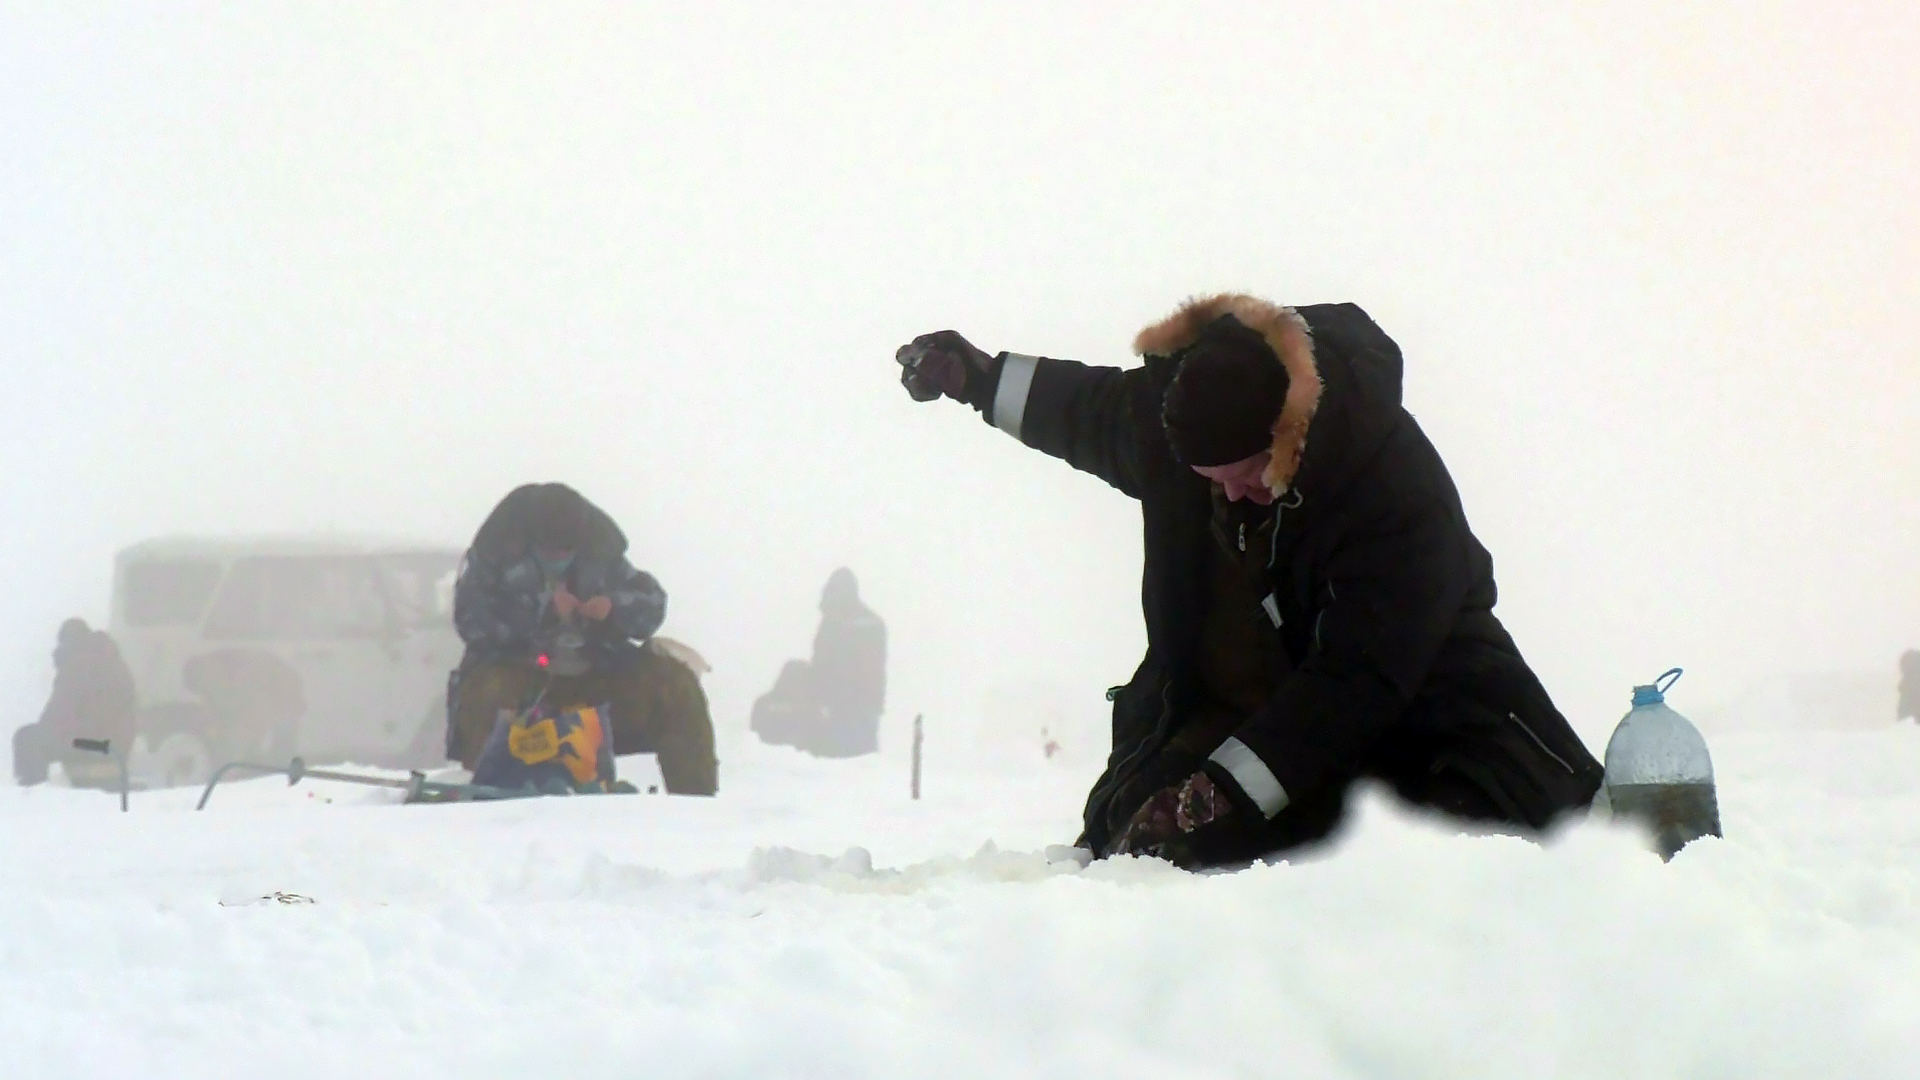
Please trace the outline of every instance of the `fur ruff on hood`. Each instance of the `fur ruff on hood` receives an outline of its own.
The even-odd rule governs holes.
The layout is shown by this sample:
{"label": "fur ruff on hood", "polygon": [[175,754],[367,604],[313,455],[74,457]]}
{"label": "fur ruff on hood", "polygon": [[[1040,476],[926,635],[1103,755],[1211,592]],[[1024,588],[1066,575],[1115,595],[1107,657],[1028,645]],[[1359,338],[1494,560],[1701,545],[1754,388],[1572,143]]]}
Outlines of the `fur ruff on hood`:
{"label": "fur ruff on hood", "polygon": [[475,535],[469,550],[488,560],[505,561],[526,556],[532,548],[534,504],[542,488],[585,505],[587,533],[578,553],[590,558],[619,558],[626,554],[628,542],[622,530],[604,511],[563,483],[544,484],[524,484],[510,492],[492,510]]}
{"label": "fur ruff on hood", "polygon": [[1136,354],[1167,356],[1192,343],[1206,326],[1222,315],[1231,314],[1243,324],[1261,334],[1284,366],[1290,381],[1287,396],[1272,429],[1271,459],[1261,478],[1277,496],[1290,488],[1300,465],[1310,426],[1320,402],[1324,386],[1316,361],[1310,330],[1302,317],[1291,307],[1284,307],[1243,293],[1191,298],[1169,317],[1142,330],[1133,341]]}

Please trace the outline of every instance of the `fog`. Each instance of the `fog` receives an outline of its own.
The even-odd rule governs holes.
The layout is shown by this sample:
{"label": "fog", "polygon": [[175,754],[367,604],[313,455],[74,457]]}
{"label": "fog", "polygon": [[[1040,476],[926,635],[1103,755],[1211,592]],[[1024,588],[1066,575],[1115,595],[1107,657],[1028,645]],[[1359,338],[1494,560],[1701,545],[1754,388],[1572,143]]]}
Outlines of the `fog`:
{"label": "fog", "polygon": [[1683,702],[1722,700],[1777,672],[1883,670],[1920,637],[1920,73],[1920,10],[1910,4],[1404,3],[1364,4],[574,4],[481,13],[476,5],[6,5],[0,26],[0,434],[8,590],[0,611],[0,702],[26,721],[46,688],[54,627],[69,613],[105,619],[113,551],[158,534],[333,530],[398,534],[462,545],[499,495],[524,480],[565,479],[613,513],[671,596],[667,631],[708,654],[717,725],[736,732],[786,656],[804,654],[825,576],[849,564],[893,631],[887,740],[916,712],[952,731],[1013,686],[1054,687],[1089,704],[1129,675],[1141,651],[1138,509],[1120,494],[1008,439],[953,403],[915,405],[898,386],[893,349],[914,334],[952,326],[984,347],[1127,365],[1132,334],[1192,293],[1239,288],[1286,303],[1359,302],[1406,351],[1408,404],[1444,455],[1498,571],[1501,616],[1579,731],[1599,748],[1635,682],[1684,664]]}

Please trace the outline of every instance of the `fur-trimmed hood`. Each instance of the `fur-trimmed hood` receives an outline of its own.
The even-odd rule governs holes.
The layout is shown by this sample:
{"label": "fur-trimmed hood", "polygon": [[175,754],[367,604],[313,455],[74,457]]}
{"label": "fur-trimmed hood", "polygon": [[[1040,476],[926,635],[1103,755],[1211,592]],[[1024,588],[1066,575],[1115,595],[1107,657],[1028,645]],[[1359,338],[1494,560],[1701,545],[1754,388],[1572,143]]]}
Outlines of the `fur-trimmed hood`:
{"label": "fur-trimmed hood", "polygon": [[503,562],[524,557],[531,551],[536,500],[544,489],[585,505],[587,533],[579,552],[585,558],[605,560],[622,558],[627,553],[628,541],[621,529],[603,510],[564,484],[525,484],[510,491],[492,511],[476,533],[469,550],[489,560]]}
{"label": "fur-trimmed hood", "polygon": [[1206,326],[1223,315],[1233,315],[1238,321],[1262,335],[1285,368],[1290,382],[1287,396],[1272,429],[1271,459],[1262,478],[1277,496],[1292,486],[1300,466],[1310,428],[1325,388],[1308,324],[1294,308],[1277,305],[1249,295],[1229,293],[1190,299],[1168,317],[1140,331],[1134,342],[1134,352],[1143,356],[1168,356],[1194,342]]}

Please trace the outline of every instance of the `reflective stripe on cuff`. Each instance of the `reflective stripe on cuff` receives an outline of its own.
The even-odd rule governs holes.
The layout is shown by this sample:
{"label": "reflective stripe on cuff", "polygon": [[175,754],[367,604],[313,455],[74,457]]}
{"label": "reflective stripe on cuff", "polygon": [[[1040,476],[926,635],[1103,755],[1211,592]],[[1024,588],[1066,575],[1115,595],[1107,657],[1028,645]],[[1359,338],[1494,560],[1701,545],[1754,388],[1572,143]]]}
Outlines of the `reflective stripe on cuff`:
{"label": "reflective stripe on cuff", "polygon": [[993,407],[994,425],[1015,438],[1020,440],[1025,409],[1039,358],[1023,354],[1005,353]]}
{"label": "reflective stripe on cuff", "polygon": [[1230,737],[1209,756],[1209,761],[1222,767],[1235,781],[1267,818],[1271,819],[1290,802],[1289,796],[1272,772],[1253,750],[1236,737]]}

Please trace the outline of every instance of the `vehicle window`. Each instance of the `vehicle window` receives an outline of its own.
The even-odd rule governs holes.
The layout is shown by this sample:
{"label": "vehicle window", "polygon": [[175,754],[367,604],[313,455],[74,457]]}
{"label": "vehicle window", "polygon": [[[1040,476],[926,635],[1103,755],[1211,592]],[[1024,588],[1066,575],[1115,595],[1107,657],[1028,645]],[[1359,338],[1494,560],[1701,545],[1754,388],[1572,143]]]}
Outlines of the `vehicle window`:
{"label": "vehicle window", "polygon": [[458,559],[450,554],[428,553],[408,553],[382,556],[380,562],[382,576],[392,601],[396,619],[403,626],[420,626],[444,624],[450,621],[451,608],[442,595],[448,591],[442,587],[457,570]]}
{"label": "vehicle window", "polygon": [[370,561],[348,557],[259,557],[237,560],[228,575],[206,627],[205,637],[218,640],[329,640],[376,637],[388,630],[388,608]]}
{"label": "vehicle window", "polygon": [[125,568],[121,581],[121,612],[127,626],[143,628],[197,625],[221,577],[221,565],[211,561],[134,562]]}

